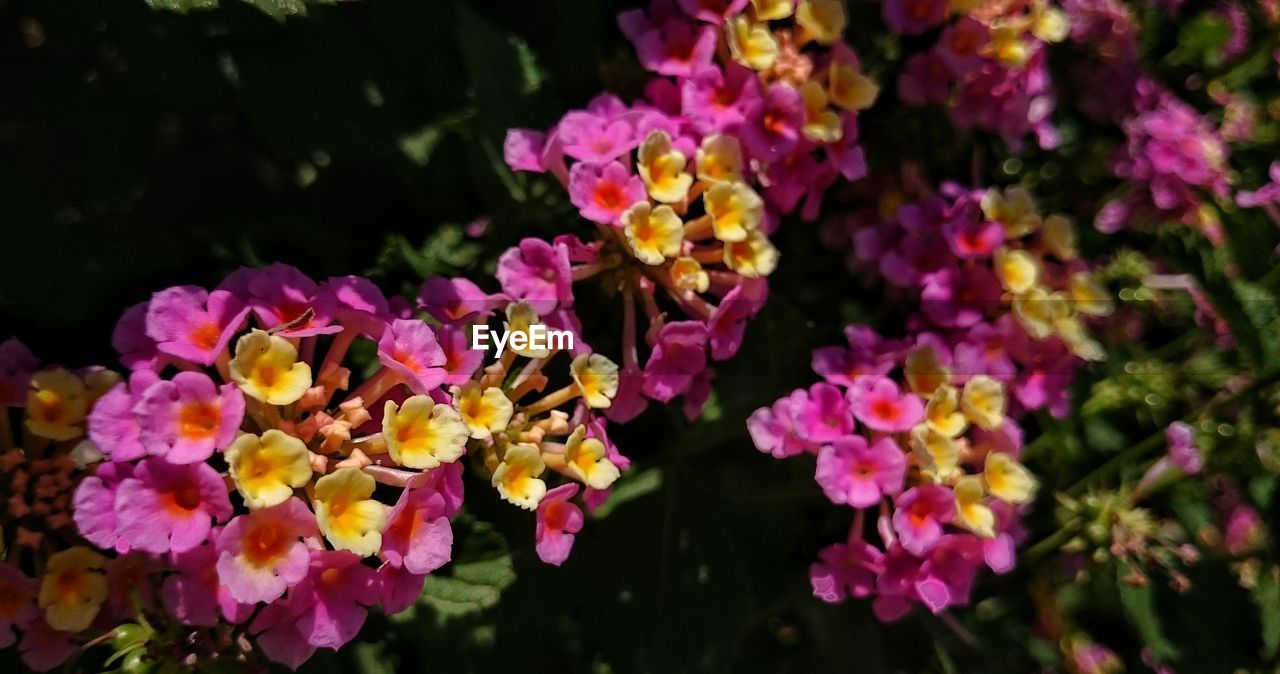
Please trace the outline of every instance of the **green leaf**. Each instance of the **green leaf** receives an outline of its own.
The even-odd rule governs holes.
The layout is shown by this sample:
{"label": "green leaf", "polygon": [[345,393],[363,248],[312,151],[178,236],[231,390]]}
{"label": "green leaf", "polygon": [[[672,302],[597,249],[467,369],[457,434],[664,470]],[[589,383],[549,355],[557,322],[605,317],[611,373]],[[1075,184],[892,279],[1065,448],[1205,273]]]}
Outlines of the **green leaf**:
{"label": "green leaf", "polygon": [[1222,17],[1211,13],[1205,13],[1185,24],[1179,32],[1178,46],[1170,55],[1169,59],[1173,64],[1215,66],[1220,65],[1222,49],[1231,34],[1231,28]]}
{"label": "green leaf", "polygon": [[192,10],[206,10],[218,8],[218,0],[146,0],[148,6],[154,9],[171,11],[184,14]]}
{"label": "green leaf", "polygon": [[1257,606],[1262,627],[1263,656],[1269,660],[1275,657],[1280,650],[1280,582],[1277,578],[1277,569],[1273,567],[1268,571],[1260,574],[1253,592],[1253,600]]}
{"label": "green leaf", "polygon": [[[308,4],[317,4],[330,5],[335,4],[337,0],[242,0],[278,20],[283,20],[290,16],[306,16]],[[171,11],[184,14],[192,10],[207,10],[216,9],[219,5],[219,0],[145,0],[152,9]]]}
{"label": "green leaf", "polygon": [[1123,581],[1129,570],[1128,564],[1122,564],[1118,571],[1117,585],[1120,599],[1127,617],[1132,625],[1136,628],[1145,644],[1161,662],[1178,658],[1178,650],[1165,636],[1155,604],[1153,590],[1149,582],[1137,588]]}
{"label": "green leaf", "polygon": [[661,488],[663,478],[661,469],[653,467],[634,474],[628,474],[623,480],[619,480],[608,498],[594,513],[595,518],[605,518],[619,506],[653,492]]}
{"label": "green leaf", "polygon": [[457,519],[454,558],[445,571],[427,576],[419,603],[434,609],[439,623],[443,624],[457,618],[477,613],[496,604],[503,590],[513,582],[516,576],[505,538],[489,524],[465,516]]}

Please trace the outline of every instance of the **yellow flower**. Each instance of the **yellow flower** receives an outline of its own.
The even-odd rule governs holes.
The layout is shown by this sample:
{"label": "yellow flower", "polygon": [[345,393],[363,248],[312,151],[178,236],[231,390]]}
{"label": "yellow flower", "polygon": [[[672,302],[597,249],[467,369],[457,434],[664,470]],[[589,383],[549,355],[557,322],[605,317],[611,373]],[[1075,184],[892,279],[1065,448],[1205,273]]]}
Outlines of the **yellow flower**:
{"label": "yellow flower", "polygon": [[800,0],[795,12],[795,21],[816,43],[826,46],[831,46],[840,40],[846,24],[846,17],[842,0]]}
{"label": "yellow flower", "polygon": [[1076,235],[1075,228],[1071,220],[1061,214],[1053,214],[1043,220],[1042,241],[1046,250],[1060,260],[1067,261],[1075,259],[1078,255],[1076,247]]}
{"label": "yellow flower", "polygon": [[504,392],[496,387],[481,388],[479,382],[469,382],[462,387],[452,387],[453,403],[470,432],[470,437],[474,439],[483,439],[490,438],[492,434],[506,429],[513,414],[513,404]]}
{"label": "yellow flower", "polygon": [[763,216],[764,204],[762,198],[743,182],[717,183],[704,193],[704,203],[707,214],[710,216],[716,238],[725,242],[744,242],[750,233],[758,228]]}
{"label": "yellow flower", "polygon": [[740,144],[735,136],[720,134],[714,134],[703,139],[695,155],[697,176],[701,180],[713,183],[740,181],[742,177],[743,161]]}
{"label": "yellow flower", "polygon": [[959,391],[952,385],[939,385],[933,392],[926,405],[925,423],[935,432],[953,439],[963,433],[968,424],[964,414],[959,411]]}
{"label": "yellow flower", "polygon": [[987,219],[1001,224],[1005,227],[1006,239],[1020,238],[1037,230],[1042,224],[1041,219],[1036,210],[1036,205],[1032,196],[1025,188],[1015,185],[1006,188],[1002,194],[997,188],[990,188],[981,199],[981,207]]}
{"label": "yellow flower", "polygon": [[506,309],[507,319],[504,323],[504,329],[508,334],[521,333],[526,335],[524,342],[528,346],[521,348],[517,348],[509,341],[507,348],[518,355],[530,358],[544,358],[550,355],[550,350],[545,348],[532,348],[533,341],[529,328],[535,324],[541,324],[540,317],[528,302],[522,300],[515,303],[509,304]]}
{"label": "yellow flower", "polygon": [[1076,312],[1090,316],[1106,316],[1111,314],[1115,308],[1111,295],[1087,272],[1082,271],[1072,275],[1070,279],[1070,293],[1074,308]]}
{"label": "yellow flower", "polygon": [[1026,503],[1032,499],[1036,486],[1035,480],[1028,470],[1006,454],[999,452],[993,452],[987,455],[983,476],[988,490],[995,497],[1012,504]]}
{"label": "yellow flower", "polygon": [[776,269],[780,253],[760,230],[751,230],[744,241],[724,244],[724,258],[726,266],[746,278],[758,278],[768,276]]}
{"label": "yellow flower", "polygon": [[224,454],[233,482],[249,507],[255,509],[272,507],[286,501],[293,493],[293,489],[306,485],[313,475],[308,448],[300,439],[276,429],[271,429],[259,436],[248,434],[241,435],[226,449]]}
{"label": "yellow flower", "polygon": [[683,290],[691,290],[698,293],[706,292],[709,287],[709,276],[703,269],[701,265],[696,259],[689,257],[678,257],[673,262],[669,270],[675,286]]}
{"label": "yellow flower", "polygon": [[496,468],[492,476],[492,485],[496,487],[501,497],[519,507],[529,510],[535,509],[546,493],[546,484],[539,477],[546,468],[538,447],[526,444],[514,444],[507,447],[502,460]]}
{"label": "yellow flower", "polygon": [[693,177],[685,171],[687,159],[683,153],[673,147],[671,139],[666,132],[659,130],[652,131],[639,148],[637,168],[652,198],[662,203],[680,203],[685,199],[692,184]]}
{"label": "yellow flower", "polygon": [[465,444],[471,432],[459,412],[447,404],[437,404],[428,395],[416,395],[407,399],[398,408],[394,401],[388,400],[385,405],[382,427],[383,437],[392,460],[404,467],[423,470],[432,469],[443,463],[452,463],[465,453]]}
{"label": "yellow flower", "polygon": [[756,18],[761,21],[770,21],[786,19],[791,16],[794,11],[794,6],[792,0],[751,0],[751,4],[754,10]]}
{"label": "yellow flower", "polygon": [[921,468],[922,474],[935,482],[941,482],[953,474],[958,467],[960,455],[960,446],[954,439],[933,430],[928,424],[919,424],[910,431],[909,443]]}
{"label": "yellow flower", "polygon": [[1060,301],[1042,287],[1036,287],[1025,293],[1014,297],[1012,304],[1014,316],[1032,338],[1039,340],[1045,339],[1053,333],[1053,324],[1057,310],[1056,306]]}
{"label": "yellow flower", "polygon": [[1036,258],[1024,250],[1002,248],[995,253],[995,270],[1004,288],[1015,294],[1025,293],[1036,285],[1039,277],[1039,265]]}
{"label": "yellow flower", "polygon": [[247,396],[274,405],[287,405],[298,401],[312,385],[312,374],[309,364],[297,361],[297,351],[293,344],[284,338],[256,329],[238,339],[235,349],[235,355],[230,364],[230,376]]}
{"label": "yellow flower", "polygon": [[981,479],[976,476],[966,476],[959,479],[953,487],[956,499],[956,520],[959,525],[979,536],[986,538],[994,538],[995,517],[991,508],[984,503],[983,499],[985,495]]}
{"label": "yellow flower", "polygon": [[990,41],[984,49],[984,54],[996,58],[1003,66],[1020,68],[1026,65],[1030,58],[1031,54],[1030,48],[1022,38],[1022,30],[1020,26],[1014,24],[1001,22],[993,26],[990,32]]}
{"label": "yellow flower", "polygon": [[832,103],[843,109],[856,112],[870,108],[878,97],[880,89],[877,83],[850,65],[833,60],[829,69],[829,96]]}
{"label": "yellow flower", "polygon": [[913,392],[923,397],[930,397],[939,386],[949,384],[952,379],[952,374],[949,368],[943,364],[934,348],[926,345],[913,350],[908,354],[905,360],[905,372],[907,383]]}
{"label": "yellow flower", "polygon": [[994,430],[1003,423],[1006,401],[1004,384],[986,375],[975,375],[965,383],[960,400],[960,409],[971,422],[986,430]]}
{"label": "yellow flower", "polygon": [[826,93],[822,86],[817,81],[809,80],[802,85],[799,89],[804,105],[806,117],[806,121],[802,131],[806,139],[820,143],[830,143],[838,141],[842,135],[842,127],[839,115],[829,108]]}
{"label": "yellow flower", "polygon": [[50,627],[60,631],[76,633],[87,629],[97,616],[108,595],[108,586],[103,569],[106,561],[102,555],[86,547],[76,546],[56,553],[49,557],[38,595],[38,604],[45,612],[45,618]]}
{"label": "yellow flower", "polygon": [[726,42],[732,58],[739,63],[755,70],[766,70],[774,66],[778,53],[778,46],[767,24],[752,23],[744,14],[726,20],[725,25]]}
{"label": "yellow flower", "polygon": [[1039,40],[1050,43],[1062,42],[1069,34],[1070,24],[1068,17],[1061,9],[1047,6],[1044,0],[1035,0],[1031,6],[1031,31]]}
{"label": "yellow flower", "polygon": [[1106,352],[1099,343],[1089,337],[1083,323],[1077,315],[1070,315],[1054,319],[1054,331],[1071,350],[1082,359],[1092,361],[1101,361],[1106,359]]}
{"label": "yellow flower", "polygon": [[574,478],[594,489],[607,489],[620,475],[619,468],[607,457],[607,449],[599,439],[585,437],[586,426],[578,426],[566,440],[565,455],[565,467]]}
{"label": "yellow flower", "polygon": [[376,487],[375,479],[356,468],[342,468],[321,478],[316,483],[314,505],[320,530],[328,541],[337,549],[351,551],[364,557],[378,553],[382,543],[382,534],[387,522],[387,507],[371,498]]}
{"label": "yellow flower", "polygon": [[88,411],[88,392],[83,381],[67,370],[59,368],[40,372],[32,376],[26,404],[26,427],[32,434],[58,441],[69,440],[85,434],[82,424]]}
{"label": "yellow flower", "polygon": [[636,258],[647,265],[661,265],[667,258],[679,255],[683,241],[683,224],[680,218],[669,205],[659,205],[654,209],[648,201],[642,201],[635,204],[622,214],[621,219],[625,236]]}
{"label": "yellow flower", "polygon": [[570,365],[570,373],[576,386],[589,407],[597,409],[602,409],[610,407],[612,400],[617,393],[619,382],[618,366],[606,357],[599,354],[583,354],[574,358]]}

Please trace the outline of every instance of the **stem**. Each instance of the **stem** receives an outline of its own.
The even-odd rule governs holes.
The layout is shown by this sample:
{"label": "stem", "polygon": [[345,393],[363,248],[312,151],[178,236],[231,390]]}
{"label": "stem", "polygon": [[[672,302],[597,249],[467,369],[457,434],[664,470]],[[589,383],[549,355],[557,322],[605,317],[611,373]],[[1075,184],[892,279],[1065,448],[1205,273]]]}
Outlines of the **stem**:
{"label": "stem", "polygon": [[532,417],[543,412],[553,409],[579,396],[580,393],[576,384],[569,384],[527,407],[518,408],[518,411],[522,412],[528,417]]}

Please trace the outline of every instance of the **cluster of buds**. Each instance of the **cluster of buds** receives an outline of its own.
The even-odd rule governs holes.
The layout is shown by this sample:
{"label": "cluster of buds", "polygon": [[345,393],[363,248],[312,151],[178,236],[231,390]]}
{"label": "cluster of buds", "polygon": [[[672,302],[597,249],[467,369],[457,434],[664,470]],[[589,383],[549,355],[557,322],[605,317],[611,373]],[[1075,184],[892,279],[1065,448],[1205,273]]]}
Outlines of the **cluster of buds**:
{"label": "cluster of buds", "polygon": [[[760,310],[780,254],[769,239],[781,217],[799,208],[808,219],[816,217],[823,193],[841,176],[852,181],[865,175],[865,159],[857,141],[857,112],[873,104],[879,88],[861,72],[855,53],[839,40],[846,21],[842,3],[835,0],[705,3],[655,1],[647,9],[622,12],[618,24],[635,45],[642,65],[656,76],[645,86],[646,98],[629,106],[611,95],[601,95],[584,109],[569,112],[547,133],[512,129],[504,146],[505,159],[514,170],[551,173],[559,179],[583,218],[598,226],[590,244],[562,236],[552,244],[528,239],[504,258],[499,277],[511,298],[534,300],[525,290],[530,268],[578,281],[596,278],[607,292],[624,298],[621,388],[609,417],[622,422],[642,412],[650,400],[665,403],[683,394],[686,414],[696,417],[708,395],[712,373],[706,359],[725,360],[738,350],[746,324]],[[648,319],[643,333],[649,355],[643,362],[637,314]],[[667,320],[671,307],[686,320]]]}
{"label": "cluster of buds", "polygon": [[89,547],[77,531],[72,515],[74,490],[85,474],[84,466],[98,457],[91,443],[86,442],[86,420],[92,405],[120,379],[114,373],[96,368],[74,371],[59,367],[44,367],[24,345],[12,339],[0,344],[0,500],[4,500],[0,516],[0,649],[17,644],[28,667],[49,670],[75,652],[77,634],[128,614],[128,569]]}
{"label": "cluster of buds", "polygon": [[[815,480],[833,503],[858,509],[847,541],[822,550],[810,573],[815,596],[827,601],[874,597],[873,607],[880,620],[893,621],[907,614],[916,602],[936,613],[968,603],[974,578],[983,565],[1004,573],[1014,566],[1014,550],[1021,537],[1019,508],[1033,499],[1036,481],[1017,460],[1022,447],[1022,431],[1006,414],[1005,385],[990,376],[955,373],[937,360],[937,339],[927,334],[912,340],[885,340],[864,326],[849,327],[850,349],[841,348],[845,369],[817,369],[824,381],[794,392],[752,415],[747,426],[758,449],[780,459],[807,453],[816,455]],[[878,543],[871,539],[864,525],[868,510],[875,518]],[[815,364],[828,362],[827,355],[815,354]]]}
{"label": "cluster of buds", "polygon": [[1078,564],[1077,575],[1083,575],[1098,567],[1122,569],[1126,572],[1120,580],[1134,586],[1145,586],[1150,582],[1149,574],[1161,570],[1169,579],[1169,586],[1179,592],[1184,592],[1192,586],[1182,569],[1199,560],[1199,549],[1185,541],[1185,532],[1174,521],[1161,519],[1147,509],[1135,505],[1135,493],[1122,491],[1094,491],[1076,499],[1059,493],[1057,516],[1061,524],[1077,533],[1062,546],[1063,553],[1077,555],[1089,564]]}
{"label": "cluster of buds", "polygon": [[1012,3],[1001,0],[882,0],[883,19],[893,32],[904,35],[916,35],[944,25],[935,45],[927,51],[909,57],[898,80],[898,98],[911,105],[945,104],[954,123],[961,128],[976,128],[1001,134],[1008,144],[1017,146],[1025,135],[1033,132],[1040,147],[1053,150],[1059,143],[1059,134],[1049,118],[1056,105],[1047,65],[1047,44],[1065,40],[1070,26],[1065,13],[1045,0]]}
{"label": "cluster of buds", "polygon": [[1017,185],[1003,190],[968,190],[945,184],[938,194],[924,194],[910,204],[896,191],[881,197],[879,208],[859,210],[831,221],[826,233],[830,245],[849,247],[849,265],[910,294],[920,311],[910,322],[917,331],[934,331],[939,342],[938,361],[964,374],[985,374],[1008,384],[1018,410],[1047,408],[1058,417],[1068,412],[1066,390],[1082,361],[1104,359],[1102,347],[1090,337],[1086,321],[1112,313],[1115,304],[1077,254],[1074,224],[1063,215],[1041,216],[1030,193]]}

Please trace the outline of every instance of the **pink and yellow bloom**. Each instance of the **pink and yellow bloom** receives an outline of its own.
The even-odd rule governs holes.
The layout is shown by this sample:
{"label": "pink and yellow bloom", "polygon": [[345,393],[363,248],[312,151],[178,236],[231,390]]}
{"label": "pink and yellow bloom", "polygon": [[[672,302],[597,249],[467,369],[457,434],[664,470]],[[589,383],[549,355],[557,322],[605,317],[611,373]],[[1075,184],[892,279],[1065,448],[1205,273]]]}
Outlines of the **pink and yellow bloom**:
{"label": "pink and yellow bloom", "polygon": [[535,548],[540,560],[548,564],[559,566],[567,559],[572,549],[576,533],[580,531],[584,522],[583,513],[578,506],[570,501],[577,493],[579,489],[578,484],[570,482],[548,491],[538,506],[535,534]]}
{"label": "pink and yellow bloom", "polygon": [[226,448],[238,432],[245,410],[244,397],[235,384],[225,384],[219,387],[207,376],[198,372],[180,372],[171,379],[158,382],[146,389],[134,407],[139,429],[139,440],[150,454],[163,457],[171,463],[185,464],[203,461],[211,456],[214,451]]}
{"label": "pink and yellow bloom", "polygon": [[311,556],[305,539],[317,537],[319,533],[315,515],[298,499],[290,498],[279,504],[233,518],[222,531],[217,540],[217,569],[219,581],[238,602],[249,604],[272,601],[283,595],[286,590],[306,576]]}

